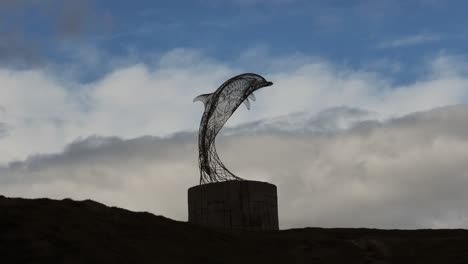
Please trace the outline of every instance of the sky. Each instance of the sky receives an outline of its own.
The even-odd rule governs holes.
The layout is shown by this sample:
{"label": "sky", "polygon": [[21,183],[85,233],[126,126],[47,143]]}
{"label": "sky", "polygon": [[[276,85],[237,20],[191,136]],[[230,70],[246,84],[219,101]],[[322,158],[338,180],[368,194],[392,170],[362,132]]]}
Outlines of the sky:
{"label": "sky", "polygon": [[110,205],[138,211],[145,211],[183,221],[187,220],[186,190],[199,182],[197,133],[204,106],[191,100],[198,95],[212,92],[228,78],[246,72],[258,73],[275,84],[258,91],[249,111],[241,105],[216,140],[219,156],[230,170],[244,179],[267,181],[278,186],[280,227],[284,229],[310,226],[331,227],[418,228],[468,228],[468,194],[465,190],[468,183],[468,57],[467,2],[452,0],[363,0],[343,1],[267,0],[122,1],[78,0],[0,0],[0,194],[11,197],[92,199]]}

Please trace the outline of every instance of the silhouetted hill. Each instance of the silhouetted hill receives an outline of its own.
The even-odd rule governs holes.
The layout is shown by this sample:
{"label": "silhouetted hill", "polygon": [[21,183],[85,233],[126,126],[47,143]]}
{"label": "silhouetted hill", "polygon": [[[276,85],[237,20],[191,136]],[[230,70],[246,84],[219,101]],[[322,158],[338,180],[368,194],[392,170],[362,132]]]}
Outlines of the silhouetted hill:
{"label": "silhouetted hill", "polygon": [[90,200],[83,201],[63,200],[6,198],[0,195],[0,263],[178,263],[349,263],[468,263],[468,230],[419,230],[333,229],[310,228],[286,230],[275,232],[227,232],[203,228],[142,212],[134,212],[101,204]]}

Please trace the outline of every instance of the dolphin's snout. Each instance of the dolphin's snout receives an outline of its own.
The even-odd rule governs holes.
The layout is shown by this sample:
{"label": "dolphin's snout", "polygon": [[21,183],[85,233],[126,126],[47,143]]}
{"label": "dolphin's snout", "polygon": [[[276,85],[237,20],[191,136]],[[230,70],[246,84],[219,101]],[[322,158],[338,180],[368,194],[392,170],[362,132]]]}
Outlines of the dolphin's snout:
{"label": "dolphin's snout", "polygon": [[263,81],[265,82],[262,82],[258,84],[256,89],[258,89],[266,87],[273,85],[273,83],[268,81]]}

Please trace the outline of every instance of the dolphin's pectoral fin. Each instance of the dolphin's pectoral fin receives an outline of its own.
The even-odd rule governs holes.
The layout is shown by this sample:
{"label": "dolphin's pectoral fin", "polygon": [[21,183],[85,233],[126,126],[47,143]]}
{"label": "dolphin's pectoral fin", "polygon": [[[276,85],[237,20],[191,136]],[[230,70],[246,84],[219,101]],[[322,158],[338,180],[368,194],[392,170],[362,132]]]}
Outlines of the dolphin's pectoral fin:
{"label": "dolphin's pectoral fin", "polygon": [[257,100],[256,99],[255,95],[252,93],[247,97],[253,101]]}
{"label": "dolphin's pectoral fin", "polygon": [[246,106],[249,111],[250,109],[250,103],[247,97],[243,102]]}
{"label": "dolphin's pectoral fin", "polygon": [[212,94],[212,93],[208,94],[203,94],[198,96],[193,99],[193,102],[200,101],[204,103],[206,105],[210,98]]}

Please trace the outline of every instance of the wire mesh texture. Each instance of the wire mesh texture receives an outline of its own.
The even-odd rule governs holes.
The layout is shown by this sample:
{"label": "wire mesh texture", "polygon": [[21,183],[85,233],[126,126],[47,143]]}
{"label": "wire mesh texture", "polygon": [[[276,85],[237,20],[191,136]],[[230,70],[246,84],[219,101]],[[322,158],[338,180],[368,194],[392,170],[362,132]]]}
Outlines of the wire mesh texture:
{"label": "wire mesh texture", "polygon": [[250,109],[250,100],[255,101],[254,91],[264,87],[270,86],[274,83],[265,80],[262,76],[252,73],[245,73],[234,77],[226,81],[213,93],[199,95],[193,101],[200,101],[204,103],[205,109],[200,123],[199,134],[199,157],[200,179],[200,184],[226,181],[233,180],[244,180],[237,176],[227,169],[220,159],[216,151],[215,144],[215,139],[217,135],[227,121],[239,106],[243,103]]}

